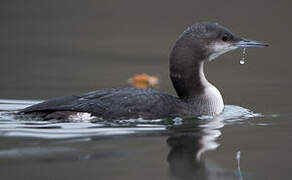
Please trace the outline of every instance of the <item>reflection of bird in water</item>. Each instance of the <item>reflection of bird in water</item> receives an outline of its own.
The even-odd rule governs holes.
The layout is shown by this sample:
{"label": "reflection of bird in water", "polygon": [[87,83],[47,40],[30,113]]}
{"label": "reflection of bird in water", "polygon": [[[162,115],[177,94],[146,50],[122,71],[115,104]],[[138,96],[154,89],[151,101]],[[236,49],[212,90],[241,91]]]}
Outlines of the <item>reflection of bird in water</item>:
{"label": "reflection of bird in water", "polygon": [[139,74],[132,77],[128,79],[128,83],[132,85],[133,87],[140,88],[148,88],[155,87],[157,86],[159,82],[159,78],[155,76],[151,76],[144,73],[143,74]]}
{"label": "reflection of bird in water", "polygon": [[[219,129],[224,126],[222,122],[214,120],[203,125],[198,125],[193,133],[182,133],[178,132],[172,136],[167,139],[167,143],[170,147],[170,151],[167,158],[169,165],[170,175],[172,179],[179,179],[186,180],[190,179],[209,180],[236,180],[240,180],[242,175],[237,172],[222,169],[210,162],[200,157],[204,152],[208,150],[212,150],[216,149],[220,145],[214,141],[219,137],[221,133]],[[179,129],[174,129],[174,131],[179,131]]]}

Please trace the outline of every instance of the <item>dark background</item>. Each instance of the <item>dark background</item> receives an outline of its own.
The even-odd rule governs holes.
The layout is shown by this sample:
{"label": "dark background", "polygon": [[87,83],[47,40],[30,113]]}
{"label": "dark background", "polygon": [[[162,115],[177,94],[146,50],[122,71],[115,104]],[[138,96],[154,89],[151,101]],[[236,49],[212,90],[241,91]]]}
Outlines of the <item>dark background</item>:
{"label": "dark background", "polygon": [[[203,158],[215,163],[222,168],[237,171],[236,152],[242,151],[241,167],[246,180],[249,174],[259,179],[289,179],[291,175],[291,97],[291,63],[291,31],[292,23],[291,19],[292,1],[286,0],[273,1],[269,0],[222,1],[194,0],[184,1],[130,0],[69,1],[61,0],[0,0],[0,99],[44,99],[66,95],[78,94],[103,88],[126,86],[128,78],[138,73],[146,73],[160,77],[160,90],[175,94],[168,76],[168,55],[175,40],[186,27],[201,21],[217,22],[243,37],[270,43],[269,48],[247,50],[247,63],[243,65],[238,64],[243,54],[239,50],[225,54],[206,66],[207,78],[222,92],[225,103],[244,107],[264,115],[261,119],[250,119],[239,125],[226,126],[220,130],[222,134],[217,141],[220,145],[218,149],[205,153]],[[55,140],[33,139],[2,137],[1,152],[19,152],[15,159],[1,160],[1,179],[51,179],[55,177],[61,179],[169,179],[169,164],[166,159],[170,149],[166,143],[166,137],[125,138],[92,141],[60,144]],[[70,161],[65,158],[69,155],[51,152],[47,155],[37,151],[32,151],[36,158],[21,159],[22,148],[18,151],[17,146],[24,147],[34,148],[42,147],[47,151],[52,146],[77,149],[81,151],[91,151],[99,155],[105,154],[104,158]],[[13,132],[18,130],[1,124],[2,131]],[[21,132],[26,130],[21,121],[17,125]],[[263,125],[255,125],[256,121]],[[111,152],[118,153],[111,156]],[[60,132],[66,131],[60,128]]]}
{"label": "dark background", "polygon": [[182,1],[141,1],[133,0],[129,1],[106,0],[92,1],[88,0],[80,1],[51,0],[51,1],[30,0],[26,1],[0,1],[0,99],[45,99],[65,95],[78,94],[103,88],[112,87],[126,86],[128,78],[138,73],[146,73],[160,76],[160,90],[175,94],[168,76],[168,55],[175,40],[184,29],[194,23],[202,21],[208,21],[217,22],[229,28],[234,32],[247,38],[268,42],[271,46],[265,49],[252,49],[247,51],[247,63],[243,66],[238,64],[243,52],[237,51],[223,55],[214,62],[208,64],[206,68],[207,78],[220,89],[227,104],[238,104],[252,108],[257,105],[260,111],[271,111],[270,105],[277,103],[278,111],[285,111],[290,108],[287,100],[291,98],[291,58],[291,1],[255,1],[251,0],[243,1],[208,1],[204,0]]}

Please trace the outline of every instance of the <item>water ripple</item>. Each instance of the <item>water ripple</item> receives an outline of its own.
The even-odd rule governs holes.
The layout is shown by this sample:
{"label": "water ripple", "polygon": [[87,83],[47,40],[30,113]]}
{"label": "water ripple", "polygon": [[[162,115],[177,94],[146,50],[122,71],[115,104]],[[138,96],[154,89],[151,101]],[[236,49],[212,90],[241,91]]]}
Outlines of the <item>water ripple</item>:
{"label": "water ripple", "polygon": [[[7,100],[0,100],[0,136],[17,137],[30,137],[52,139],[81,138],[95,136],[124,135],[143,133],[169,133],[174,129],[181,129],[182,131],[201,128],[218,129],[222,128],[225,125],[244,123],[245,120],[253,118],[263,117],[263,115],[256,113],[242,107],[231,105],[226,105],[224,111],[221,115],[215,117],[203,116],[196,118],[190,118],[184,119],[180,118],[168,119],[159,119],[153,120],[135,119],[110,121],[106,121],[96,118],[90,121],[80,122],[73,122],[62,123],[54,121],[42,121],[38,119],[34,119],[15,116],[11,113],[41,101],[29,101]],[[267,125],[266,123],[258,123],[262,126]],[[217,134],[216,137],[220,135]]]}

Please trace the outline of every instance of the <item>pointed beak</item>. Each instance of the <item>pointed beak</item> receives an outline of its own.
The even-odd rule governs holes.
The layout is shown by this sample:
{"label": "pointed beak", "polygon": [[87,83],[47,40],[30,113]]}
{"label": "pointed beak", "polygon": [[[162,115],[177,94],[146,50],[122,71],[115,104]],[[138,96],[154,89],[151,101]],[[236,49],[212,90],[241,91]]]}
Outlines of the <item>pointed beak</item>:
{"label": "pointed beak", "polygon": [[236,47],[239,48],[252,48],[265,47],[269,46],[269,44],[257,41],[251,40],[243,39],[233,45]]}

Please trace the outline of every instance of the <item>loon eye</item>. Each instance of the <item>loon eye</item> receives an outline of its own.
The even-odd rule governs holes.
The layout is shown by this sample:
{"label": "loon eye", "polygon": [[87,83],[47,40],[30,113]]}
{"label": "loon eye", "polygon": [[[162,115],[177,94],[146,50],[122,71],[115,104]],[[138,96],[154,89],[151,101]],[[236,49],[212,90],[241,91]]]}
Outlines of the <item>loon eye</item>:
{"label": "loon eye", "polygon": [[228,38],[229,39],[227,35],[225,35],[222,37],[222,41],[226,42],[227,40],[228,42]]}

